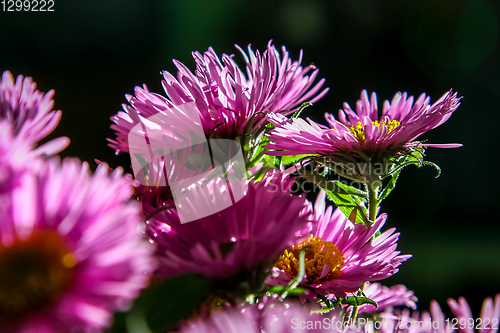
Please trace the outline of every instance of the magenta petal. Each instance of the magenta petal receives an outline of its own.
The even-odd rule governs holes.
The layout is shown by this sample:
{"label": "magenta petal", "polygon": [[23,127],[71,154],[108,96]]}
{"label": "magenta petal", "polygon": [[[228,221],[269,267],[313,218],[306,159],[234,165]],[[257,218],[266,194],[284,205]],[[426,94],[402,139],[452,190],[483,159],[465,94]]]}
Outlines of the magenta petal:
{"label": "magenta petal", "polygon": [[[124,176],[121,167],[113,171],[105,164],[101,164],[93,174],[87,164],[74,159],[66,159],[61,162],[57,159],[28,161],[29,169],[25,170],[2,158],[5,129],[6,121],[0,121],[0,169],[9,163],[9,170],[18,183],[5,185],[0,178],[0,194],[4,202],[0,224],[0,248],[19,245],[20,239],[27,244],[25,253],[35,259],[41,258],[51,265],[50,270],[64,275],[67,282],[55,282],[46,293],[55,293],[48,296],[51,303],[33,309],[27,308],[22,321],[8,322],[20,328],[14,332],[48,332],[100,331],[110,325],[113,312],[127,309],[143,288],[148,285],[151,273],[157,265],[152,256],[153,248],[139,228],[143,222],[138,203],[130,200],[134,183],[130,176]],[[58,252],[44,250],[43,243],[51,242]],[[4,314],[0,318],[0,326],[3,332],[6,324]],[[64,262],[61,273],[60,252],[69,260]],[[28,245],[32,238],[39,240],[36,247]],[[34,271],[35,276],[43,276],[44,272]],[[22,153],[19,146],[15,151]],[[16,139],[10,145],[16,146]],[[4,274],[13,274],[7,270]]]}
{"label": "magenta petal", "polygon": [[320,279],[324,278],[329,272],[329,265],[327,264],[325,264],[323,268],[322,272],[319,278]]}
{"label": "magenta petal", "polygon": [[[8,120],[12,124],[14,135],[22,136],[27,141],[31,144],[35,145],[53,131],[57,125],[61,116],[61,111],[52,111],[54,103],[52,99],[54,93],[53,89],[45,94],[35,89],[36,85],[30,77],[25,78],[19,74],[14,84],[14,78],[9,71],[5,71],[0,80],[0,119]],[[56,153],[65,148],[61,143],[58,147],[46,147],[41,149],[40,153],[51,155]]]}
{"label": "magenta petal", "polygon": [[69,138],[65,137],[60,137],[58,138],[50,141],[40,146],[35,151],[41,155],[48,155],[48,156],[57,154],[63,150],[68,146],[70,142]]}
{"label": "magenta petal", "polygon": [[429,144],[423,143],[418,145],[427,147],[442,148],[458,148],[463,146],[463,144],[456,143],[446,144]]}

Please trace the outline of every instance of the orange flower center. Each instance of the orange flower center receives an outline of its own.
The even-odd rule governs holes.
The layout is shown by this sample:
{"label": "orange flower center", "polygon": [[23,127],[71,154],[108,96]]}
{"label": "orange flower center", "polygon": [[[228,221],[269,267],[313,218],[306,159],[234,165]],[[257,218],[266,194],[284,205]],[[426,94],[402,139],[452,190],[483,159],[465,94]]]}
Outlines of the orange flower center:
{"label": "orange flower center", "polygon": [[[339,249],[332,242],[323,242],[320,237],[313,238],[312,235],[309,239],[303,242],[293,246],[285,251],[280,257],[275,267],[287,273],[293,278],[298,275],[301,249],[306,249],[304,262],[307,279],[308,284],[330,281],[338,277],[345,261]],[[321,278],[324,268],[328,264],[328,274]]]}
{"label": "orange flower center", "polygon": [[69,287],[73,273],[73,268],[76,264],[75,258],[66,245],[63,239],[56,231],[48,230],[38,230],[33,232],[28,239],[17,239],[7,247],[0,245],[0,317],[19,317],[53,302]]}
{"label": "orange flower center", "polygon": [[[365,125],[364,125],[360,122],[358,122],[356,126],[352,125],[351,124],[350,131],[356,138],[360,144],[361,148],[365,142],[365,134],[364,129]],[[387,128],[387,132],[386,134],[390,133],[390,132],[400,125],[400,122],[396,120],[391,120],[386,123],[384,119],[380,122],[377,120],[372,122],[373,125],[376,126],[380,128],[385,127]]]}

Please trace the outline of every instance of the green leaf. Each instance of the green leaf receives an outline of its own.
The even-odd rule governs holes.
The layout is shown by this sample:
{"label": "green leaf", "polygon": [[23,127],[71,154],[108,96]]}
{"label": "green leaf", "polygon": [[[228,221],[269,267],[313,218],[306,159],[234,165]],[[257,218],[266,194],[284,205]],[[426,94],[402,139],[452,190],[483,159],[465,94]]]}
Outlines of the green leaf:
{"label": "green leaf", "polygon": [[278,156],[264,155],[263,160],[262,158],[261,162],[264,162],[262,167],[265,171],[269,166],[269,168],[274,169],[281,169],[281,160],[280,156]]}
{"label": "green leaf", "polygon": [[436,169],[437,173],[435,177],[436,178],[438,178],[440,176],[441,172],[441,168],[436,164],[432,162],[427,161],[423,161],[423,164],[426,165],[432,166]]}
{"label": "green leaf", "polygon": [[143,291],[139,297],[135,300],[131,309],[124,313],[119,313],[115,314],[112,332],[123,332],[127,331],[130,333],[163,332],[167,330],[184,318],[188,316],[207,294],[209,290],[209,283],[207,279],[195,274],[186,274],[162,281],[159,285],[149,287]]}
{"label": "green leaf", "polygon": [[358,224],[364,224],[371,227],[371,223],[366,216],[366,209],[360,205],[362,201],[358,197],[349,195],[348,193],[340,189],[336,192],[334,192],[324,189],[328,196],[337,206],[351,222]]}
{"label": "green leaf", "polygon": [[409,155],[407,155],[394,162],[397,165],[392,173],[393,175],[401,171],[405,167],[409,165],[414,165],[420,168],[425,165],[429,165],[435,168],[437,172],[435,178],[439,177],[441,173],[441,170],[439,166],[432,162],[424,161],[424,157],[422,152],[418,151],[414,151]]}
{"label": "green leaf", "polygon": [[391,178],[389,182],[384,188],[381,192],[378,198],[379,202],[383,200],[388,197],[388,196],[392,191],[395,188],[397,180],[400,174],[401,170],[399,170],[392,174]]}
{"label": "green leaf", "polygon": [[364,200],[358,196],[349,194],[347,191],[349,186],[345,185],[338,181],[333,181],[338,188],[336,192],[326,191],[327,194],[330,198],[351,222],[359,224],[364,224],[371,227],[371,223],[368,219],[366,215],[366,208],[361,205]]}
{"label": "green leaf", "polygon": [[285,164],[291,164],[296,162],[305,157],[312,156],[314,155],[306,154],[302,154],[304,155],[296,155],[282,156],[282,163]]}
{"label": "green leaf", "polygon": [[368,195],[366,193],[353,187],[349,186],[338,181],[331,181],[324,177],[309,171],[303,171],[300,176],[312,182],[324,190],[328,196],[337,206],[351,222],[368,226],[372,224],[368,219],[366,215],[366,207],[360,205],[364,202],[364,198]]}
{"label": "green leaf", "polygon": [[339,300],[341,300],[342,305],[355,306],[360,306],[364,304],[371,304],[378,308],[378,306],[377,302],[371,299],[366,297],[356,296],[350,296]]}
{"label": "green leaf", "polygon": [[347,193],[347,194],[364,198],[368,198],[368,194],[364,191],[358,189],[352,186],[347,185],[337,180],[333,181],[333,183],[339,187]]}

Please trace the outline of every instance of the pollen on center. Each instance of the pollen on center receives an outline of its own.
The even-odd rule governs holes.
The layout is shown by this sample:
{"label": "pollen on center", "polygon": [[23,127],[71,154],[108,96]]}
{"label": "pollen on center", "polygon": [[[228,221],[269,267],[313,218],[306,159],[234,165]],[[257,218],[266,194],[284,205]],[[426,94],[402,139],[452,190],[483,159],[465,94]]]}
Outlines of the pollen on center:
{"label": "pollen on center", "polygon": [[[365,125],[360,122],[358,122],[356,126],[352,125],[350,127],[350,131],[355,137],[358,141],[361,147],[362,147],[365,142],[366,139],[365,134]],[[396,120],[390,120],[386,122],[384,119],[380,121],[378,120],[372,122],[373,126],[375,126],[379,128],[386,127],[387,129],[386,135],[400,125],[400,122]]]}
{"label": "pollen on center", "polygon": [[[324,241],[319,237],[313,238],[311,234],[309,239],[303,242],[293,246],[285,251],[280,257],[275,267],[287,273],[293,278],[298,275],[300,259],[300,253],[302,249],[306,249],[304,264],[308,284],[329,281],[338,277],[345,261],[340,251],[333,243]],[[324,267],[328,264],[328,270],[326,274],[323,273]]]}

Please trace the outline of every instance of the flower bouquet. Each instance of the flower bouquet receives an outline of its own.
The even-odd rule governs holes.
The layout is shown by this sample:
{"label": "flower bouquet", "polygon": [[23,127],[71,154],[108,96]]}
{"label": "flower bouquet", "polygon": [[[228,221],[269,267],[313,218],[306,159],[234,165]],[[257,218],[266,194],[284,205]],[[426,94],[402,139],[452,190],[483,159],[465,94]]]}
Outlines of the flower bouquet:
{"label": "flower bouquet", "polygon": [[441,169],[425,157],[426,148],[456,148],[462,145],[427,143],[425,133],[443,124],[460,105],[460,97],[450,90],[435,102],[423,93],[418,98],[399,92],[379,110],[376,94],[363,91],[354,109],[345,102],[337,117],[327,112],[325,126],[301,116],[328,91],[314,66],[301,66],[301,57],[293,62],[284,46],[280,53],[270,41],[265,52],[239,49],[246,67],[240,69],[231,54],[219,57],[211,47],[206,53],[192,52],[197,67],[193,72],[176,60],[177,73],[162,72],[165,95],[150,92],[146,85],[138,87],[111,121],[117,136],[108,143],[117,153],[129,153],[133,176],[98,160],[96,170],[75,158],[60,160],[56,155],[70,143],[65,137],[39,144],[58,124],[62,111],[53,111],[53,91],[41,93],[31,79],[4,72],[0,84],[0,332],[277,332],[475,332],[497,332],[500,318],[500,295],[485,300],[479,318],[474,318],[464,298],[447,302],[454,317],[446,316],[435,301],[428,311],[416,312],[417,297],[403,285],[384,286],[381,281],[397,273],[400,266],[412,256],[397,251],[399,235],[394,227],[399,224],[384,212],[382,202],[394,191],[399,175],[406,166],[434,166],[438,178]]}

